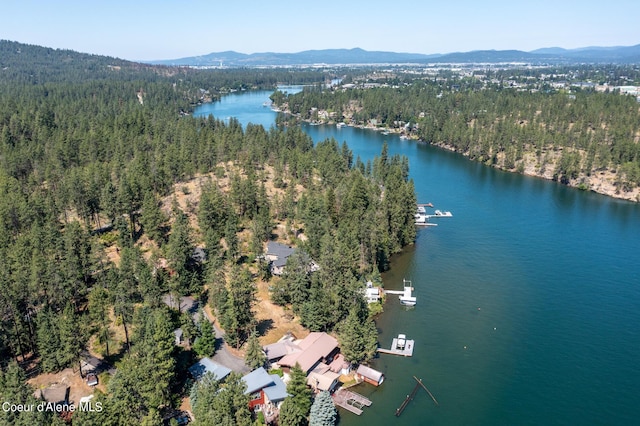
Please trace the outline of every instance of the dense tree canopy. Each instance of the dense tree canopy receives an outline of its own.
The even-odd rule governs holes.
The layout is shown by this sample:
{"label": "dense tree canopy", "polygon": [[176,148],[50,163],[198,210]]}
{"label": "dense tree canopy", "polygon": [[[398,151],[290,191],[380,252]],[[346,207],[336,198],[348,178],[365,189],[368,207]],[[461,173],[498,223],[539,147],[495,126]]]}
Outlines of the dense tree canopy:
{"label": "dense tree canopy", "polygon": [[[37,360],[42,371],[56,371],[77,364],[88,343],[116,363],[116,372],[107,385],[102,425],[155,424],[175,402],[177,358],[173,330],[181,325],[199,355],[212,355],[212,330],[201,321],[200,337],[191,320],[167,309],[162,296],[207,295],[228,342],[238,348],[248,341],[253,366],[262,363],[253,311],[256,298],[256,278],[267,269],[261,253],[277,222],[298,247],[299,258],[286,279],[282,303],[288,305],[313,330],[333,330],[361,300],[366,275],[388,268],[389,257],[414,240],[415,196],[404,159],[385,154],[366,170],[346,146],[332,139],[316,144],[297,127],[264,129],[260,126],[242,127],[236,119],[196,118],[190,115],[196,104],[214,99],[232,90],[272,87],[277,83],[322,81],[318,71],[252,70],[205,71],[134,64],[120,60],[0,41],[0,282],[0,364],[6,366],[10,360]],[[220,407],[235,403],[236,411],[213,415],[204,404],[193,410],[209,418],[242,424],[248,411],[240,387],[233,379],[227,382]],[[168,205],[182,184],[195,178],[205,180],[198,207],[188,203]],[[212,384],[202,393],[213,401],[222,385]],[[95,417],[80,414],[78,424],[95,424]],[[203,247],[207,259],[195,259],[194,247]],[[268,283],[277,288],[279,277]],[[310,398],[303,413],[308,415]]]}
{"label": "dense tree canopy", "polygon": [[[635,96],[622,96],[611,89],[601,93],[578,85],[570,90],[556,90],[548,80],[552,76],[573,73],[582,78],[602,83],[625,85],[634,78],[638,81],[637,67],[585,66],[578,69],[499,70],[483,72],[481,76],[457,77],[450,72],[440,72],[435,80],[421,75],[405,76],[402,82],[386,80],[386,87],[345,90],[307,90],[278,100],[282,103],[286,101],[290,111],[303,119],[314,120],[313,111],[326,110],[338,121],[344,120],[356,125],[374,125],[381,128],[394,129],[428,142],[460,152],[472,159],[513,171],[523,172],[525,165],[534,164],[538,173],[544,173],[545,167],[553,167],[553,179],[566,183],[573,179],[611,169],[619,174],[618,187],[623,189],[640,185],[640,145],[638,141],[640,114]],[[568,87],[567,81],[560,81],[556,87]],[[541,82],[530,86],[530,79]],[[525,154],[533,154],[534,163]]]}

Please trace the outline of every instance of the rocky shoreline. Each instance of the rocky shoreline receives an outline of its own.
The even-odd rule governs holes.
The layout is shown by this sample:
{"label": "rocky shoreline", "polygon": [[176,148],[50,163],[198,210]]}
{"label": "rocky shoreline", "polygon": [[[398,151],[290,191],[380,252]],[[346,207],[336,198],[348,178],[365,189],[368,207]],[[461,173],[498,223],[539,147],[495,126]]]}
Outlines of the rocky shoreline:
{"label": "rocky shoreline", "polygon": [[[561,184],[577,189],[591,191],[614,198],[639,203],[640,199],[640,187],[636,187],[626,191],[618,186],[616,171],[611,169],[600,170],[589,176],[582,173],[577,177]],[[485,165],[504,171],[554,181],[554,172],[556,168],[556,161],[560,156],[561,150],[556,151],[550,150],[545,151],[545,165],[540,165],[540,159],[532,152],[526,153],[514,168],[508,168],[504,166],[503,158],[498,155],[498,163]],[[342,123],[344,125],[356,128],[365,129],[399,135],[403,138],[422,143],[429,143],[405,132],[404,129],[382,128],[371,124],[361,125]],[[335,125],[341,124],[333,120],[321,120],[315,121],[301,118],[293,115],[297,120],[314,125],[324,124]],[[469,153],[459,152],[454,147],[443,143],[430,143],[434,146],[454,152],[467,157]],[[286,104],[276,111],[292,115]]]}

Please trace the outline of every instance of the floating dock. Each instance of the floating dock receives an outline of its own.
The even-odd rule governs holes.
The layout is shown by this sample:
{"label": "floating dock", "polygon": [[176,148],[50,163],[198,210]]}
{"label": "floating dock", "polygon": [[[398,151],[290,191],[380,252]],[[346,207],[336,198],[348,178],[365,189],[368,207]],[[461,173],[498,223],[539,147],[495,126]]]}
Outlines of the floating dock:
{"label": "floating dock", "polygon": [[[414,344],[414,340],[407,340],[397,338],[393,338],[391,349],[387,349],[379,348],[377,350],[379,353],[395,355],[409,357],[413,355]],[[404,345],[401,344],[402,340],[406,341]]]}
{"label": "floating dock", "polygon": [[362,408],[366,406],[371,406],[372,402],[367,398],[361,395],[351,391],[344,389],[340,389],[331,396],[335,404],[336,405],[349,411],[357,415],[361,415],[363,411]]}

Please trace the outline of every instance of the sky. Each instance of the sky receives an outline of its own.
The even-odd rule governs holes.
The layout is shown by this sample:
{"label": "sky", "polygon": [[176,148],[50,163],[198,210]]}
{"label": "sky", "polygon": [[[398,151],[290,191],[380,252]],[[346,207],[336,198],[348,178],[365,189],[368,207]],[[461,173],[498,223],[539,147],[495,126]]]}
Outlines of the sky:
{"label": "sky", "polygon": [[342,48],[432,54],[494,49],[499,50],[514,49],[528,51],[545,47],[629,46],[640,44],[640,0],[542,0],[530,1],[508,0],[457,0],[453,2],[429,0],[346,0],[340,1],[266,0],[3,0],[0,6],[0,39],[134,60],[173,59],[230,50],[245,53],[268,52],[299,52],[304,50]]}

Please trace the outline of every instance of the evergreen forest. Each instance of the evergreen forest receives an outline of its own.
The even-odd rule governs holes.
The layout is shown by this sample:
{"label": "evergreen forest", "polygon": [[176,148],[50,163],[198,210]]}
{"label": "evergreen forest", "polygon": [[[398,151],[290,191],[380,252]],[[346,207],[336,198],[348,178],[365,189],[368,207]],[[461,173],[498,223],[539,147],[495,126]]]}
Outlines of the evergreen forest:
{"label": "evergreen forest", "polygon": [[[362,292],[366,279],[380,283],[380,272],[388,269],[390,257],[415,240],[414,212],[416,201],[406,157],[389,156],[385,146],[375,160],[364,163],[343,144],[331,139],[316,144],[297,127],[241,126],[236,119],[193,118],[193,107],[237,90],[275,88],[276,84],[322,83],[326,76],[317,70],[199,70],[145,65],[109,58],[0,40],[0,283],[0,400],[32,401],[34,389],[25,380],[71,368],[78,373],[86,350],[98,354],[114,366],[114,373],[100,374],[101,390],[93,400],[105,407],[101,413],[75,412],[64,419],[53,412],[0,412],[1,425],[63,424],[65,420],[77,425],[162,425],[191,390],[185,370],[199,357],[212,356],[216,349],[207,311],[225,331],[228,346],[245,350],[252,367],[264,364],[257,341],[259,329],[253,309],[258,299],[257,282],[268,283],[270,301],[289,309],[305,329],[335,333],[345,345],[343,352],[350,362],[364,362],[375,354],[377,332]],[[239,379],[233,375],[227,385],[236,408],[223,401],[215,402],[220,384],[206,382],[192,389],[197,399],[228,408],[228,412],[211,412],[211,406],[193,406],[203,419],[230,419],[248,414]],[[282,277],[271,277],[263,255],[265,243],[276,238],[296,246]],[[206,307],[193,317],[167,301],[190,295]],[[187,347],[174,345],[174,328],[182,328]],[[198,198],[193,201],[188,197],[192,182],[200,182]],[[315,262],[318,271],[309,273],[309,261]]]}
{"label": "evergreen forest", "polygon": [[[278,93],[274,98],[275,103],[286,105],[288,111],[301,120],[343,122],[357,126],[368,126],[395,132],[458,152],[474,160],[509,171],[545,177],[565,184],[598,191],[596,178],[613,176],[614,196],[637,189],[640,183],[640,105],[635,96],[622,96],[620,87],[640,82],[637,66],[583,65],[571,67],[529,69],[522,67],[507,70],[493,69],[453,71],[441,70],[423,73],[381,72],[370,70],[346,73],[342,85],[325,88],[315,86],[297,94],[285,97]],[[319,112],[326,112],[325,117],[319,117]],[[598,84],[602,90],[594,90]]]}

